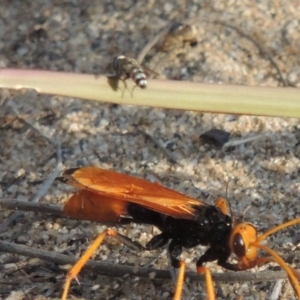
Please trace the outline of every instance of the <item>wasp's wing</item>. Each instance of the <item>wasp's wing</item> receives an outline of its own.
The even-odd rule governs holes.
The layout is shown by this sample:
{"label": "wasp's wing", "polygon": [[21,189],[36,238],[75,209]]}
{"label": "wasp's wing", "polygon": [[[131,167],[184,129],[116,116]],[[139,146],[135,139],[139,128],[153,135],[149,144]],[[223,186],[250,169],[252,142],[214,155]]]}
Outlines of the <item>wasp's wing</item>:
{"label": "wasp's wing", "polygon": [[108,170],[94,167],[85,167],[77,169],[71,169],[64,171],[60,180],[70,185],[93,193],[99,197],[94,201],[102,201],[101,195],[105,199],[112,199],[111,201],[116,201],[119,203],[121,201],[135,203],[147,208],[176,218],[193,219],[197,214],[195,207],[205,205],[205,203],[195,199],[191,198],[173,190],[167,188],[157,183],[152,183],[138,178]]}
{"label": "wasp's wing", "polygon": [[121,222],[127,214],[127,208],[128,202],[116,199],[106,196],[97,194],[97,193],[82,189],[76,193],[71,196],[68,200],[63,209],[63,213],[68,216],[79,219],[94,221],[99,222],[105,224],[117,224]]}

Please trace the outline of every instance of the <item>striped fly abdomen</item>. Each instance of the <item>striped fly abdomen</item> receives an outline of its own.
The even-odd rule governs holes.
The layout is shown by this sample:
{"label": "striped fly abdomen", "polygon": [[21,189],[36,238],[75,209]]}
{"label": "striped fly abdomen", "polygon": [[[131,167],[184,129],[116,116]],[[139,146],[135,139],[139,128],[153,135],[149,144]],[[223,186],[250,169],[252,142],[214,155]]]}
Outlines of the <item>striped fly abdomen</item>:
{"label": "striped fly abdomen", "polygon": [[119,78],[120,80],[124,80],[124,81],[130,78],[136,83],[136,85],[143,89],[146,88],[147,84],[147,79],[145,74],[142,68],[138,62],[135,59],[127,57],[123,55],[119,55],[114,59],[113,63],[113,67],[116,72],[116,74]]}

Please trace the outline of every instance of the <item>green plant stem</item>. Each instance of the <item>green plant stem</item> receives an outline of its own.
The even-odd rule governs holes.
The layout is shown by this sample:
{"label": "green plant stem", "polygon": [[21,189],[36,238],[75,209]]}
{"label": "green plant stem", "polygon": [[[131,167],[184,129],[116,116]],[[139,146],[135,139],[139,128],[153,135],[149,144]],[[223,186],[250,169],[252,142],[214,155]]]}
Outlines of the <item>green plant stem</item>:
{"label": "green plant stem", "polygon": [[132,92],[132,87],[131,80],[127,80],[128,84],[128,88],[124,91],[125,86],[123,82],[119,82],[119,88],[115,91],[108,83],[108,76],[102,75],[97,77],[93,75],[31,70],[3,69],[0,72],[0,88],[17,89],[23,88],[34,89],[39,93],[46,94],[51,94],[121,104],[127,104],[157,107],[220,113],[293,117],[300,117],[300,93],[298,89],[292,88],[281,88],[242,86],[215,84],[206,84],[182,81],[160,80],[148,80],[148,86],[144,91],[137,86]]}

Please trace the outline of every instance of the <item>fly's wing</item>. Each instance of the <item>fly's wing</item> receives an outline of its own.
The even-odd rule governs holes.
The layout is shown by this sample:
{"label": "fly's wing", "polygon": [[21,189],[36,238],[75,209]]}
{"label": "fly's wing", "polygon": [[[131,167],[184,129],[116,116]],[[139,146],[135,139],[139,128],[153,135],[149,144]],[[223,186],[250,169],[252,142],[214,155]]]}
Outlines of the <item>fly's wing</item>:
{"label": "fly's wing", "polygon": [[119,203],[121,201],[135,203],[140,205],[146,208],[151,209],[157,212],[171,216],[175,218],[192,219],[196,216],[197,212],[195,207],[198,207],[205,204],[205,203],[165,187],[157,183],[152,183],[138,178],[108,170],[94,167],[82,167],[84,168],[66,170],[59,179],[64,182],[75,187],[92,192],[99,197],[95,197],[95,201],[102,201],[100,195],[105,199],[111,198],[110,199]]}
{"label": "fly's wing", "polygon": [[139,65],[135,59],[127,57],[126,57],[119,59],[118,64],[119,62],[119,68],[117,72],[120,77],[120,79],[124,80],[131,77],[130,76],[131,70],[135,67],[139,68]]}

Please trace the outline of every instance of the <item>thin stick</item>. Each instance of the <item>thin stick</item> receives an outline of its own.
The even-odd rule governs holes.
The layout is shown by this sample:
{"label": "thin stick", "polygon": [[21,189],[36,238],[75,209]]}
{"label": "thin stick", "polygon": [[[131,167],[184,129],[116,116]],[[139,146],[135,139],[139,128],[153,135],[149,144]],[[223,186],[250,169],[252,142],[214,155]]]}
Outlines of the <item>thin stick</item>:
{"label": "thin stick", "polygon": [[163,145],[150,134],[148,132],[138,129],[138,132],[141,133],[147,138],[156,146],[160,149],[163,154],[168,160],[170,162],[173,164],[178,164],[180,165],[172,156]]}
{"label": "thin stick", "polygon": [[0,209],[7,209],[14,210],[29,211],[38,212],[56,215],[59,216],[64,216],[62,211],[62,207],[57,205],[50,204],[44,203],[34,203],[26,201],[21,200],[11,199],[7,198],[9,199],[0,199]]}
{"label": "thin stick", "polygon": [[139,54],[137,58],[137,61],[141,64],[148,53],[162,38],[162,37],[166,35],[170,29],[172,25],[167,26],[169,27],[163,29],[158,32],[158,34],[154,35],[143,48]]}
{"label": "thin stick", "polygon": [[[56,155],[57,153],[56,161],[56,165],[55,169],[51,175],[46,179],[36,195],[33,196],[29,201],[33,203],[37,203],[39,200],[41,198],[46,194],[56,178],[57,177],[58,177],[62,170],[62,162],[61,147],[60,143],[57,144]],[[20,211],[16,211],[0,225],[0,233],[4,231],[14,220],[24,214]]]}
{"label": "thin stick", "polygon": [[283,76],[281,71],[278,65],[273,58],[269,53],[265,47],[264,47],[250,35],[246,33],[242,30],[239,28],[235,26],[222,21],[215,20],[213,23],[216,24],[233,29],[234,30],[240,35],[245,38],[252,42],[258,49],[260,53],[261,53],[267,57],[276,70],[283,85],[283,86],[287,87],[288,85],[284,77]]}
{"label": "thin stick", "polygon": [[[135,267],[123,266],[101,262],[89,261],[86,266],[86,270],[91,270],[96,273],[108,276],[124,276],[125,274],[129,274],[133,276],[148,277],[152,272],[156,273],[156,278],[170,278],[170,270],[159,270],[152,268],[139,268],[137,272],[135,272]],[[0,242],[0,252],[7,252],[32,257],[36,257],[48,261],[52,261],[59,264],[73,264],[78,260],[75,258],[44,250],[35,249],[20,245],[16,245],[12,243]],[[283,271],[264,271],[255,273],[243,272],[233,273],[229,272],[221,274],[219,273],[213,275],[214,281],[235,282],[258,281],[270,281],[282,279],[286,279],[288,275]],[[0,199],[0,208],[5,209],[17,209],[52,214],[60,216],[64,216],[62,212],[62,207],[57,205],[41,203],[28,203],[30,202],[11,199]],[[204,277],[200,276],[193,272],[187,272],[187,276],[194,281],[205,281]]]}
{"label": "thin stick", "polygon": [[55,169],[52,173],[44,182],[42,186],[37,193],[31,200],[31,202],[35,203],[39,201],[39,199],[43,197],[47,193],[49,189],[52,185],[56,178],[59,176],[63,169],[62,160],[61,146],[60,143],[57,143],[56,154],[56,164]]}
{"label": "thin stick", "polygon": [[272,290],[270,292],[268,298],[270,300],[278,300],[280,297],[282,291],[283,285],[285,280],[281,279],[280,279],[276,281],[274,285]]}
{"label": "thin stick", "polygon": [[[155,278],[166,279],[170,279],[170,274],[169,270],[160,270],[152,268],[139,268],[128,266],[114,264],[95,261],[90,261],[84,266],[84,270],[88,270],[101,275],[116,277],[122,277],[128,274],[132,276],[145,277],[152,276],[155,272]],[[77,258],[41,249],[36,249],[34,248],[7,242],[0,241],[0,252],[3,252],[38,258],[47,261],[63,265],[70,264],[74,264],[77,260]],[[252,273],[247,271],[243,272],[235,272],[217,273],[213,274],[213,281],[230,282],[246,282],[251,281],[255,282],[262,281],[272,281],[280,279],[286,279],[288,275],[283,271],[265,271]],[[205,277],[194,272],[187,272],[185,277],[189,277],[191,281],[198,281],[202,282],[205,281]]]}
{"label": "thin stick", "polygon": [[45,139],[50,143],[54,145],[56,145],[56,143],[50,138],[46,135],[41,132],[41,131],[28,121],[25,118],[21,117],[21,116],[17,110],[14,106],[15,106],[13,102],[11,100],[10,104],[13,111],[16,115],[18,119],[22,122],[27,125],[39,135]]}

